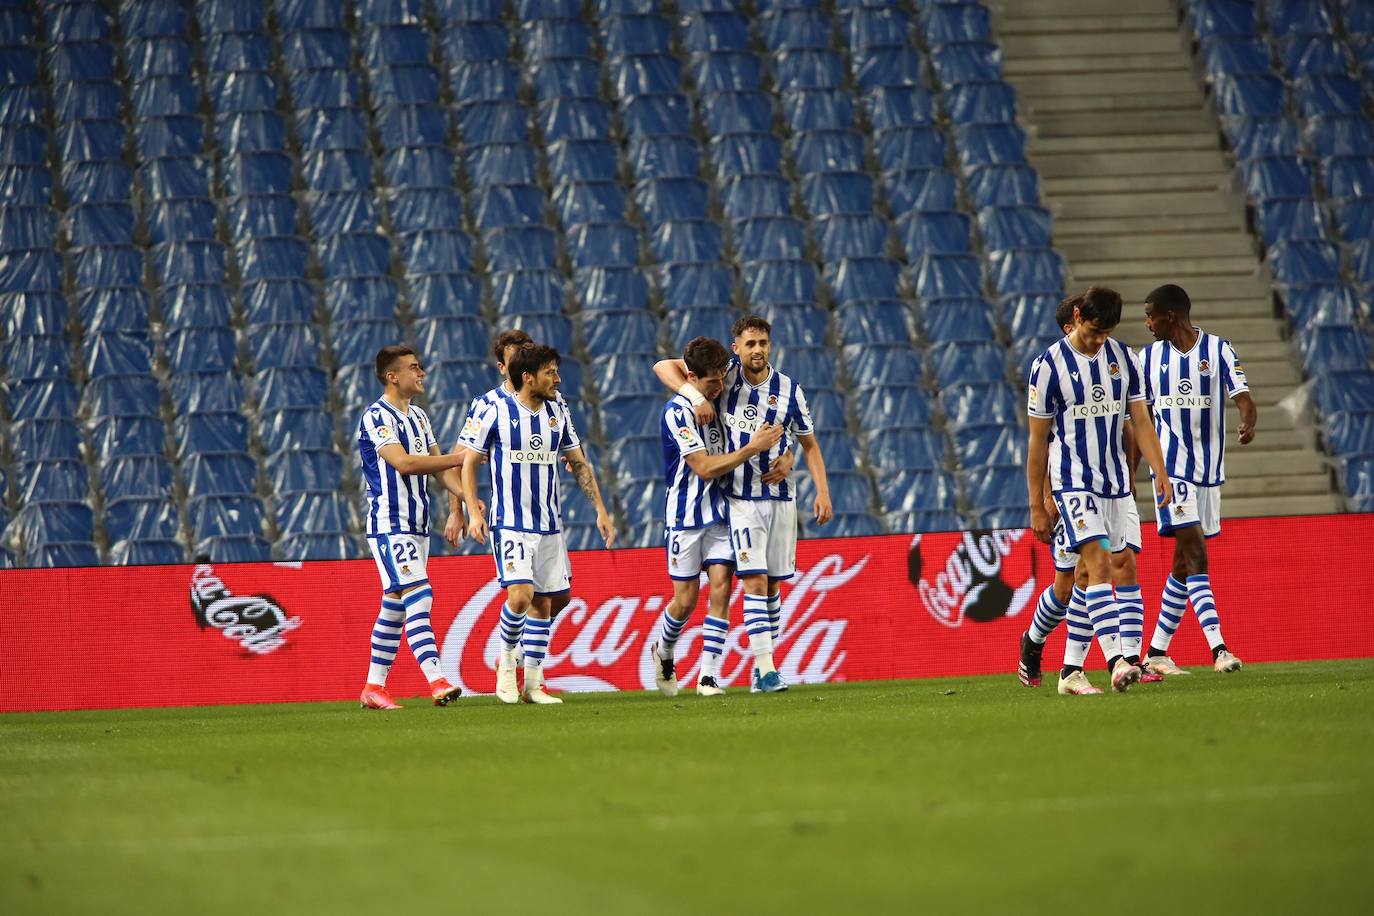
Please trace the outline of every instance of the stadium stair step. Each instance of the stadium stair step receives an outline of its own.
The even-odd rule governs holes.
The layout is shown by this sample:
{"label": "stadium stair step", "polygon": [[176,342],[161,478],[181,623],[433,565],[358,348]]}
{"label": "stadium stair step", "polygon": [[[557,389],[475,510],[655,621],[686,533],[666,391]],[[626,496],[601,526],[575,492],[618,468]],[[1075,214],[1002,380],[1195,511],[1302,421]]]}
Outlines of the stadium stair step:
{"label": "stadium stair step", "polygon": [[[1257,438],[1250,447],[1235,445],[1236,412],[1228,411],[1228,481],[1223,511],[1227,517],[1341,511],[1342,498],[1331,491],[1332,475],[1310,427],[1299,427],[1277,404],[1303,383],[1261,266],[1257,245],[1247,228],[1245,202],[1234,186],[1230,162],[1222,155],[1215,116],[1209,110],[1172,0],[1121,0],[1109,5],[1089,0],[1028,0],[1001,8],[995,25],[1005,53],[1005,74],[1018,93],[1032,163],[1040,171],[1045,202],[1056,213],[1055,244],[1065,255],[1076,288],[1094,284],[1118,288],[1127,305],[1118,337],[1136,348],[1152,342],[1143,320],[1143,298],[1157,285],[1174,281],[1186,289],[1197,305],[1197,322],[1208,331],[1233,341],[1242,359],[1260,415]],[[1143,519],[1154,517],[1148,498],[1140,489]],[[1114,61],[1109,73],[1099,71],[1104,56]]]}

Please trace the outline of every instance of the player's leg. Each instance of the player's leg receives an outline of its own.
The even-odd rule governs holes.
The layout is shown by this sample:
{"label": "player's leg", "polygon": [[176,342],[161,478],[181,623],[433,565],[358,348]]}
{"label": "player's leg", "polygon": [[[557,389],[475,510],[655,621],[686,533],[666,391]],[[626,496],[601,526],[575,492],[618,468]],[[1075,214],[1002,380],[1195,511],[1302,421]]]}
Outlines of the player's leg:
{"label": "player's leg", "polygon": [[1186,581],[1189,598],[1214,658],[1214,670],[1220,673],[1230,673],[1241,669],[1242,661],[1229,651],[1222,634],[1220,620],[1210,582],[1206,541],[1220,533],[1220,487],[1199,487],[1195,488],[1200,522],[1199,529],[1201,536],[1194,541],[1188,560],[1190,573]]}
{"label": "player's leg", "polygon": [[1158,533],[1161,537],[1174,540],[1170,575],[1166,579],[1160,602],[1160,612],[1152,637],[1146,660],[1149,669],[1165,676],[1188,675],[1187,671],[1178,667],[1169,656],[1171,641],[1186,611],[1188,600],[1187,583],[1196,544],[1201,544],[1203,540],[1197,509],[1196,492],[1190,482],[1171,479],[1173,498],[1169,506],[1156,508]]}
{"label": "player's leg", "polygon": [[399,592],[383,593],[380,610],[372,631],[370,663],[366,683],[360,699],[360,705],[364,708],[391,709],[400,707],[394,703],[386,690],[386,681],[399,648],[402,637],[404,618],[404,606]]}
{"label": "player's leg", "polygon": [[[703,624],[701,661],[696,693],[703,696],[717,696],[725,693],[718,681],[729,628],[729,604],[733,588],[733,561],[729,559],[728,529],[719,532],[716,537],[724,549],[716,549],[725,556],[707,563],[708,585],[708,609]],[[708,557],[714,552],[708,547]]]}
{"label": "player's leg", "polygon": [[522,639],[524,680],[520,698],[525,702],[540,705],[560,705],[562,700],[547,693],[543,688],[549,643],[551,638],[553,600],[570,591],[570,572],[561,534],[525,534],[524,539],[528,555],[532,556],[532,598],[550,598],[549,602],[531,602]]}
{"label": "player's leg", "polygon": [[[507,593],[500,615],[499,632],[501,643],[497,669],[496,696],[502,703],[515,704],[521,700],[517,679],[517,649],[521,646],[530,612],[534,603],[532,556],[526,541],[527,534],[503,529],[491,529],[491,544],[500,583]],[[544,613],[547,617],[549,612],[546,605]]]}
{"label": "player's leg", "polygon": [[[796,539],[797,525],[795,500],[770,501],[767,512],[768,543],[765,550],[768,568],[767,591],[767,609],[770,639],[775,652],[780,643],[782,616],[780,587],[782,582],[792,578],[796,570]],[[780,672],[766,673],[760,669],[758,687],[761,692],[782,692],[788,687]]]}
{"label": "player's leg", "polygon": [[1143,599],[1138,579],[1135,548],[1129,546],[1112,555],[1112,568],[1114,590],[1120,614],[1119,622],[1122,653],[1128,662],[1141,669],[1140,682],[1145,683],[1155,683],[1163,681],[1163,676],[1144,667],[1141,658],[1143,640],[1144,614]]}
{"label": "player's leg", "polygon": [[768,609],[769,579],[767,561],[769,501],[735,500],[730,500],[730,518],[731,540],[738,577],[743,587],[743,621],[754,659],[753,692],[764,674],[776,675]]}
{"label": "player's leg", "polygon": [[1067,628],[1063,667],[1061,669],[1057,690],[1060,695],[1093,695],[1103,693],[1088,681],[1084,669],[1093,638],[1093,627],[1087,611],[1086,591],[1088,580],[1086,569],[1081,562],[1069,576],[1072,583],[1067,615]]}
{"label": "player's leg", "polygon": [[1051,549],[1056,571],[1055,580],[1041,593],[1030,625],[1020,638],[1020,658],[1018,668],[1018,679],[1027,687],[1039,687],[1043,681],[1041,672],[1043,647],[1051,632],[1065,619],[1077,556],[1068,551],[1061,523],[1056,524]]}
{"label": "player's leg", "polygon": [[[385,688],[386,679],[399,647],[403,632],[408,633],[409,602],[417,592],[429,592],[426,564],[427,542],[421,545],[423,539],[406,535],[379,535],[368,539],[382,581],[383,601],[372,633],[372,651],[367,683],[360,701],[365,708],[399,708],[391,699]],[[438,676],[438,653],[433,651],[433,664],[426,666],[429,656],[416,649],[412,640],[412,649],[418,661],[424,656],[421,666],[430,681]],[[424,599],[413,599],[417,605]]]}
{"label": "player's leg", "polygon": [[671,531],[667,533],[668,569],[673,588],[673,597],[661,615],[658,636],[650,645],[657,689],[666,696],[676,696],[679,690],[675,669],[675,645],[697,604],[700,590],[701,550],[702,530]]}
{"label": "player's leg", "polygon": [[1119,629],[1119,609],[1114,596],[1111,577],[1111,554],[1125,545],[1124,514],[1114,500],[1088,493],[1067,492],[1056,495],[1071,545],[1077,549],[1087,571],[1088,581],[1086,596],[1088,612],[1098,643],[1107,659],[1114,690],[1123,691],[1139,679],[1140,669],[1126,661],[1121,653]]}

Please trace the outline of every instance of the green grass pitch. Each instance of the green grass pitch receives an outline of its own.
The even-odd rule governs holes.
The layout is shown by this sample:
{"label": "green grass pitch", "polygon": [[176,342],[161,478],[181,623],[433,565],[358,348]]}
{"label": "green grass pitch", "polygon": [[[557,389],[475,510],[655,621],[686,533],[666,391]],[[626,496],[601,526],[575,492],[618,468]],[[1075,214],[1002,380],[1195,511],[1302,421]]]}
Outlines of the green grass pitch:
{"label": "green grass pitch", "polygon": [[1374,661],[1253,665],[1237,675],[1196,674],[1119,696],[1058,698],[1051,684],[1030,692],[1009,676],[795,688],[782,696],[751,696],[738,689],[722,700],[650,695],[576,695],[559,708],[505,707],[481,697],[439,710],[415,701],[397,713],[364,712],[349,703],[0,716],[0,914],[327,914],[572,913],[609,914],[1106,912],[1371,913],[1374,905]]}

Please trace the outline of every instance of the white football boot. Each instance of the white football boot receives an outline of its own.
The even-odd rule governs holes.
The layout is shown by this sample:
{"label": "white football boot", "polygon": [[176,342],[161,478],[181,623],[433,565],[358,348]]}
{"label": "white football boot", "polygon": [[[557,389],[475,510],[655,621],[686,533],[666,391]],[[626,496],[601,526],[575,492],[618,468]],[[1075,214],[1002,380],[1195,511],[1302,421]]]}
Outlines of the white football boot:
{"label": "white football boot", "polygon": [[678,696],[679,686],[675,673],[675,659],[662,659],[658,653],[658,645],[656,641],[649,646],[649,652],[653,665],[655,684],[660,693],[669,697]]}
{"label": "white football boot", "polygon": [[1166,677],[1187,676],[1192,673],[1177,666],[1169,655],[1153,656],[1145,658],[1145,665],[1151,672]]}
{"label": "white football boot", "polygon": [[1217,655],[1214,661],[1214,670],[1219,673],[1228,673],[1239,671],[1243,666],[1242,661],[1228,650],[1223,649]]}
{"label": "white football boot", "polygon": [[542,667],[534,668],[527,668],[525,670],[524,688],[521,694],[521,699],[526,703],[538,705],[556,705],[564,703],[561,698],[550,695],[544,691]]}
{"label": "white football boot", "polygon": [[1058,683],[1057,691],[1059,695],[1067,696],[1072,695],[1101,695],[1104,691],[1092,685],[1082,670],[1073,671],[1068,677],[1061,676]]}
{"label": "white football boot", "polygon": [[1111,683],[1114,691],[1125,693],[1131,685],[1139,681],[1141,674],[1140,668],[1121,658],[1117,662],[1112,671]]}
{"label": "white football boot", "polygon": [[500,654],[498,665],[495,695],[502,703],[511,704],[516,704],[520,702],[521,698],[517,680],[517,665],[511,651],[503,649]]}

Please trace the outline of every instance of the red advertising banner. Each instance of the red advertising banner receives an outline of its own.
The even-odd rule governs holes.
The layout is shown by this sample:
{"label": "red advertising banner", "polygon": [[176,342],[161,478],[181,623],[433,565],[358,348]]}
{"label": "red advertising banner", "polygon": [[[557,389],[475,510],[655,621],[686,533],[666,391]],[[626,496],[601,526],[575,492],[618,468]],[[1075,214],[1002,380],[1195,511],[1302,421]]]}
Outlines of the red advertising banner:
{"label": "red advertising banner", "polygon": [[[0,711],[332,700],[355,698],[363,685],[380,594],[376,567],[371,561],[0,571]],[[1048,549],[1023,530],[801,541],[797,577],[783,588],[783,624],[775,659],[789,683],[807,683],[1003,673],[1014,687],[1018,637],[1054,572]],[[1339,560],[1374,543],[1374,514],[1228,520],[1224,536],[1209,543],[1211,577],[1226,641],[1247,662],[1374,656],[1374,562]],[[546,670],[549,686],[566,691],[653,689],[649,647],[671,590],[661,550],[574,553],[574,600],[555,622]],[[489,556],[432,559],[433,623],[447,677],[470,694],[494,691],[501,594]],[[1151,634],[1172,547],[1147,530],[1139,567],[1147,608],[1146,639]],[[720,681],[727,685],[747,685],[750,662],[743,627],[732,627]],[[1180,664],[1205,664],[1211,656],[1190,611],[1170,650]],[[426,685],[404,646],[388,683],[397,696],[424,695]],[[678,643],[679,679],[690,684],[699,660],[701,608]],[[1063,627],[1046,649],[1046,669],[1052,671],[1063,650]],[[737,588],[731,618],[739,621],[741,597]]]}

